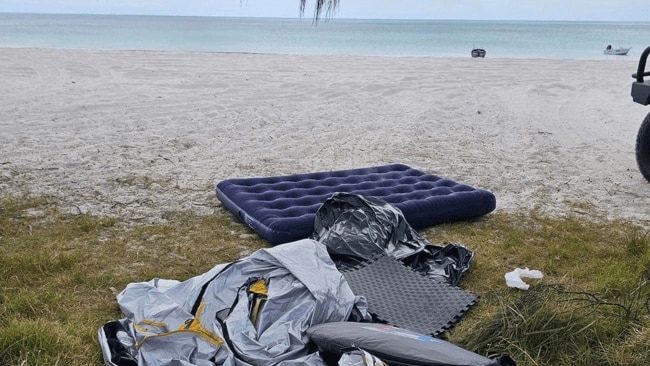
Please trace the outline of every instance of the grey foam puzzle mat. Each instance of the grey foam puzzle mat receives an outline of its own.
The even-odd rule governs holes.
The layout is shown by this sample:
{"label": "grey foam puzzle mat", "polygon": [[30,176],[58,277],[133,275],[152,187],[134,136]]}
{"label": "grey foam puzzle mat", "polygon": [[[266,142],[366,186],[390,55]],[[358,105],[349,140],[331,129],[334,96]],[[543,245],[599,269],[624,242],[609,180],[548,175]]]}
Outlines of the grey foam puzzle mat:
{"label": "grey foam puzzle mat", "polygon": [[471,306],[475,304],[480,296],[444,282],[437,282],[403,265],[399,260],[387,255],[382,255],[355,267],[339,268],[355,294],[365,296],[368,302],[369,311],[377,320],[391,325],[429,335],[438,336],[453,326]]}

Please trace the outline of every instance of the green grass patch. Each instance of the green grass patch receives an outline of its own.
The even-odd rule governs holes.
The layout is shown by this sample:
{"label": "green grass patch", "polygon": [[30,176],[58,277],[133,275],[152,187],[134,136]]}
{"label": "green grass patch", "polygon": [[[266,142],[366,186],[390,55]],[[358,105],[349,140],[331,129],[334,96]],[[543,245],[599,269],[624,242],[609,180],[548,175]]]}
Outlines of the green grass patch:
{"label": "green grass patch", "polygon": [[[496,212],[476,221],[436,226],[419,232],[433,244],[461,243],[476,253],[473,261],[460,286],[480,295],[480,300],[446,336],[453,343],[486,356],[508,354],[521,365],[650,365],[650,235],[628,221],[607,221],[593,214],[593,221],[583,217],[549,218],[539,213],[511,214]],[[168,215],[169,224],[150,226],[133,226],[115,219],[101,219],[85,215],[63,215],[44,198],[32,199],[7,197],[0,200],[0,365],[103,365],[101,353],[97,340],[97,330],[107,321],[122,317],[114,296],[129,283],[159,278],[182,280],[204,273],[217,264],[236,260],[268,245],[250,230],[227,214],[199,217],[183,213]],[[542,270],[544,279],[526,281],[532,285],[528,291],[506,288],[503,275],[517,267]]]}

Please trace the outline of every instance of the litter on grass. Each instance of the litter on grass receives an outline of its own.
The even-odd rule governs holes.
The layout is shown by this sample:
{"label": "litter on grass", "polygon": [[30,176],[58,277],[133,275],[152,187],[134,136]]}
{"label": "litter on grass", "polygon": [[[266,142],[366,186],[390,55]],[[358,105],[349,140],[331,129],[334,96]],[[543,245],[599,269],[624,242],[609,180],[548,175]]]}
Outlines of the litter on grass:
{"label": "litter on grass", "polygon": [[539,279],[543,278],[542,272],[538,270],[530,270],[527,266],[525,269],[517,268],[514,270],[505,274],[505,280],[508,287],[521,289],[524,290],[529,290],[530,285],[524,282],[521,278],[526,278]]}

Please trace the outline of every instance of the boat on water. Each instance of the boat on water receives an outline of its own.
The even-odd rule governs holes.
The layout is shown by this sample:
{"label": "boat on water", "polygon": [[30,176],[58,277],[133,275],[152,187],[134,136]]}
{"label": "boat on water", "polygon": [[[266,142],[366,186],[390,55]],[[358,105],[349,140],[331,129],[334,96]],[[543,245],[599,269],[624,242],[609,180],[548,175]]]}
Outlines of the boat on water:
{"label": "boat on water", "polygon": [[479,58],[477,57],[484,58],[486,54],[486,50],[481,48],[473,48],[471,52],[471,56],[474,58]]}
{"label": "boat on water", "polygon": [[611,45],[608,45],[604,51],[603,50],[604,54],[609,55],[626,55],[630,51],[631,47],[622,47],[614,48],[613,49]]}

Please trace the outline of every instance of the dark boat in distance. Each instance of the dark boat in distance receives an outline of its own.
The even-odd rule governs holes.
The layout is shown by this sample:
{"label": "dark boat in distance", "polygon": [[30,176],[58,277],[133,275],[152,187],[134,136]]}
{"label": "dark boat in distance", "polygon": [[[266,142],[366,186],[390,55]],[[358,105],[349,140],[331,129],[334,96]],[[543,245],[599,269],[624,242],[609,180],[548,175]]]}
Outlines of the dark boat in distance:
{"label": "dark boat in distance", "polygon": [[481,48],[475,48],[471,50],[471,55],[473,58],[477,58],[479,57],[484,58],[486,54],[486,50]]}

